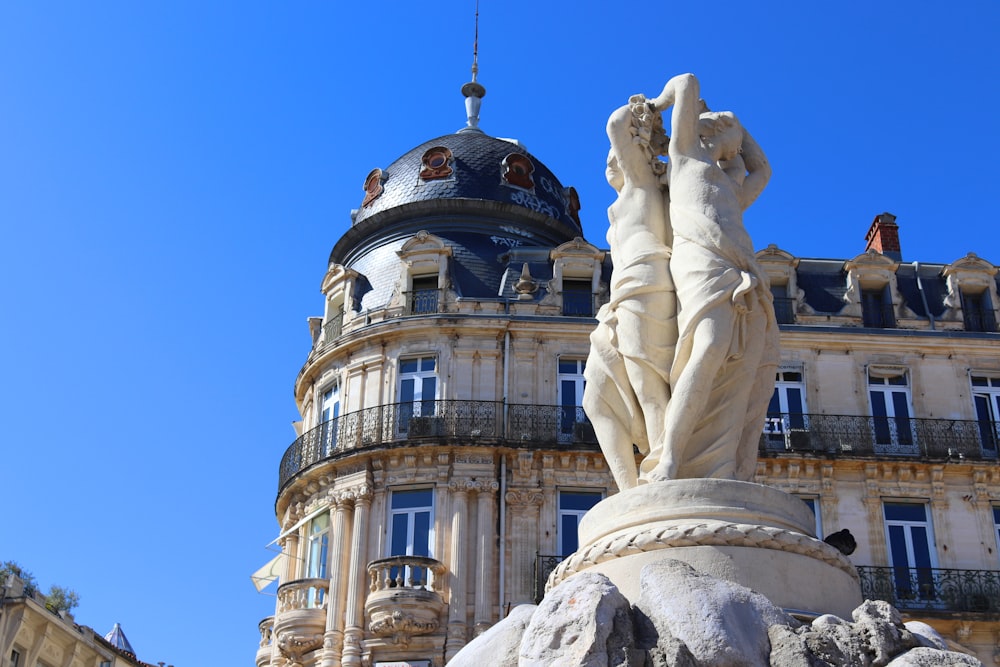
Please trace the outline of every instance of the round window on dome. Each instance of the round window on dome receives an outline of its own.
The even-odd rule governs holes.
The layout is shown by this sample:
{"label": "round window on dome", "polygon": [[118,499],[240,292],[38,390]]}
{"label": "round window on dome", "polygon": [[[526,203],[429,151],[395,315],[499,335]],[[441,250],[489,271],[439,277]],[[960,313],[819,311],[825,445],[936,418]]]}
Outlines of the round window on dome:
{"label": "round window on dome", "polygon": [[365,180],[363,188],[366,193],[362,203],[362,207],[367,207],[377,198],[383,193],[383,171],[379,168],[374,168],[368,175]]}
{"label": "round window on dome", "polygon": [[531,175],[534,170],[534,166],[529,158],[519,153],[511,153],[503,159],[501,164],[502,168],[501,171],[503,181],[510,185],[528,190],[534,190],[534,183]]}
{"label": "round window on dome", "polygon": [[443,179],[452,175],[453,171],[451,164],[453,157],[449,148],[441,146],[437,146],[429,149],[424,153],[421,159],[422,165],[420,173],[420,178],[425,181]]}

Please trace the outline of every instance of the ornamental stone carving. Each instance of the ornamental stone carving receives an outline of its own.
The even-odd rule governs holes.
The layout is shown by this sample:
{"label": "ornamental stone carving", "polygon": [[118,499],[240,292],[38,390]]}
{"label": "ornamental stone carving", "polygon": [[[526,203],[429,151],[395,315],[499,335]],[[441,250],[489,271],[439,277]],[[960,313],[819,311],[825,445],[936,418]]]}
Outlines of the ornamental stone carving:
{"label": "ornamental stone carving", "polygon": [[299,635],[292,632],[281,632],[277,638],[277,644],[279,649],[283,655],[295,664],[301,663],[305,654],[323,647],[323,633],[308,635]]}
{"label": "ornamental stone carving", "polygon": [[369,631],[373,634],[385,637],[391,637],[394,644],[408,645],[412,636],[432,633],[437,630],[440,625],[438,619],[419,619],[413,615],[397,609],[390,614],[373,620],[369,625]]}

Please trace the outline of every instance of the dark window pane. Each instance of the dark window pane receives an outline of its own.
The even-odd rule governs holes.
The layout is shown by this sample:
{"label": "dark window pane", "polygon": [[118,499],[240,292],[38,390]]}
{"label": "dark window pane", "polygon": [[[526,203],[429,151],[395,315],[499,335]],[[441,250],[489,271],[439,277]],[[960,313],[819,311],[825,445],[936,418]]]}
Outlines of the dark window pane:
{"label": "dark window pane", "polygon": [[565,491],[560,493],[560,509],[567,510],[589,510],[601,500],[601,494],[593,492],[569,492]]}
{"label": "dark window pane", "polygon": [[413,555],[425,556],[429,556],[430,512],[417,512],[414,517],[414,538]]}
{"label": "dark window pane", "polygon": [[569,316],[574,316],[589,317],[593,316],[593,295],[590,282],[565,280],[563,282],[563,314]]}
{"label": "dark window pane", "polygon": [[578,547],[578,535],[577,530],[578,526],[577,517],[574,515],[563,515],[560,527],[562,547],[562,555],[567,556],[576,551]]}
{"label": "dark window pane", "polygon": [[566,360],[560,359],[558,365],[558,372],[568,374],[577,374],[579,371],[579,360]]}
{"label": "dark window pane", "polygon": [[917,503],[885,503],[884,508],[886,520],[893,521],[901,521],[926,522],[926,516],[925,505]]}
{"label": "dark window pane", "polygon": [[767,411],[768,416],[773,417],[779,417],[781,413],[779,398],[779,389],[775,388],[769,403]]}
{"label": "dark window pane", "polygon": [[391,534],[390,555],[406,555],[408,531],[408,514],[394,514],[392,517]]}
{"label": "dark window pane", "polygon": [[420,489],[418,490],[394,491],[392,494],[392,509],[401,509],[425,507],[431,506],[433,501],[433,489]]}

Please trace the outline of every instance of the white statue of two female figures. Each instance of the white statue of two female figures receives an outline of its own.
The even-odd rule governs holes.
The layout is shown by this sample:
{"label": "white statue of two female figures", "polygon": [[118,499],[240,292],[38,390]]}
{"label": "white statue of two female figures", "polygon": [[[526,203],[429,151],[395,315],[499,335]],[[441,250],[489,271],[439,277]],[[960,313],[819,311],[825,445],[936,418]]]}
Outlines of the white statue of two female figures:
{"label": "white statue of two female figures", "polygon": [[[731,112],[708,112],[693,74],[673,77],[656,99],[635,96],[610,116],[607,128],[611,144],[606,177],[619,194],[609,210],[608,240],[614,267],[609,301],[599,312],[587,366],[584,405],[619,489],[624,490],[645,482],[704,477],[750,481],[755,471],[758,441],[773,388],[778,356],[777,330],[768,280],[754,257],[753,245],[742,223],[742,212],[759,196],[770,177],[770,167],[759,146]],[[664,131],[662,113],[670,108],[670,138]],[[636,468],[633,444],[644,457]]]}

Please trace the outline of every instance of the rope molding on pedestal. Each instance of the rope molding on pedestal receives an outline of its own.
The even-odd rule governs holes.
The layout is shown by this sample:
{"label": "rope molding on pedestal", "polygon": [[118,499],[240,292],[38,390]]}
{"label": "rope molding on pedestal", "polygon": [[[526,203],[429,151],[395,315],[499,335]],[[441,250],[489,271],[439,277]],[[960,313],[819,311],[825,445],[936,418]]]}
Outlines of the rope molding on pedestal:
{"label": "rope molding on pedestal", "polygon": [[636,533],[602,539],[577,551],[557,566],[550,575],[546,584],[546,592],[570,576],[597,564],[630,555],[655,551],[674,547],[719,546],[762,548],[798,554],[820,560],[845,572],[858,582],[857,571],[848,559],[835,548],[819,540],[793,531],[767,526],[712,521],[694,524],[642,530]]}

